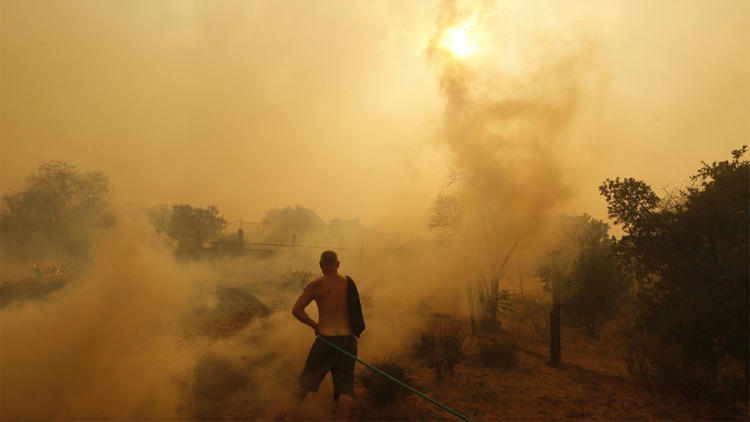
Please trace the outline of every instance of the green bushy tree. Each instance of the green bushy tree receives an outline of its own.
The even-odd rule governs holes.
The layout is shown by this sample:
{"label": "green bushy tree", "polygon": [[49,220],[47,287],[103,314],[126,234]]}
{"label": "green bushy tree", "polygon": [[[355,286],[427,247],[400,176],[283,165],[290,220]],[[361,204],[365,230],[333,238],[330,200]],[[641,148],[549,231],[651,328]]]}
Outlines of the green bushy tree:
{"label": "green bushy tree", "polygon": [[191,206],[184,204],[174,205],[164,228],[166,234],[177,242],[177,254],[185,256],[190,255],[194,255],[202,248],[202,244],[207,241],[216,240],[227,223],[216,206],[209,206],[204,208]]}
{"label": "green bushy tree", "polygon": [[617,258],[613,253],[611,241],[608,236],[608,224],[584,214],[576,217],[565,217],[562,222],[563,229],[560,237],[554,247],[548,250],[544,260],[537,269],[537,273],[548,291],[557,288],[565,315],[571,318],[573,322],[582,327],[592,336],[596,337],[603,323],[615,315],[620,303],[628,289],[628,282],[624,276]]}
{"label": "green bushy tree", "polygon": [[712,368],[722,356],[734,356],[744,365],[746,377],[748,368],[749,296],[749,247],[750,217],[748,210],[750,179],[750,163],[742,158],[747,151],[747,146],[732,152],[732,159],[703,165],[692,178],[692,186],[658,197],[645,182],[629,178],[607,179],[599,189],[608,202],[609,217],[623,228],[624,234],[615,244],[615,249],[637,276],[638,286],[636,327],[658,338],[665,347],[677,347],[690,359]]}
{"label": "green bushy tree", "polygon": [[46,255],[73,255],[85,253],[93,242],[93,236],[96,230],[114,224],[114,218],[110,208],[109,195],[111,189],[107,175],[100,171],[80,171],[75,166],[63,161],[50,161],[40,165],[36,172],[27,177],[24,184],[18,191],[2,194],[2,217],[0,224],[4,252],[15,252],[37,258]]}
{"label": "green bushy tree", "polygon": [[326,226],[322,219],[313,210],[298,205],[294,207],[275,208],[268,211],[262,221],[263,229],[266,235],[264,239],[268,242],[289,242],[294,236],[309,235],[322,232]]}

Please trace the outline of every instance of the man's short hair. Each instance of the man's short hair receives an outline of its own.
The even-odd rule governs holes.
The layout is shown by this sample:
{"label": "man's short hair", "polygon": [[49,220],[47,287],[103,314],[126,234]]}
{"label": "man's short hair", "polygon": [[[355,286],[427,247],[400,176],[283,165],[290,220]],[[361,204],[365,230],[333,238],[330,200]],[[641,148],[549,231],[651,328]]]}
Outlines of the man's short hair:
{"label": "man's short hair", "polygon": [[334,251],[330,250],[325,250],[321,255],[320,260],[320,264],[326,267],[334,266],[338,263],[338,259],[337,255]]}

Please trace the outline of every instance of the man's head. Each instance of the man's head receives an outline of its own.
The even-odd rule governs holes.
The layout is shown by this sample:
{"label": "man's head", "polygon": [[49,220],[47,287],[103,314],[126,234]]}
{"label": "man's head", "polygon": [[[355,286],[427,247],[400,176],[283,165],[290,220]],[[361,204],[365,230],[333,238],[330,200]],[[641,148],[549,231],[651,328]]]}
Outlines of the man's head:
{"label": "man's head", "polygon": [[324,274],[337,273],[340,264],[338,260],[337,254],[331,250],[326,250],[321,255],[319,264]]}

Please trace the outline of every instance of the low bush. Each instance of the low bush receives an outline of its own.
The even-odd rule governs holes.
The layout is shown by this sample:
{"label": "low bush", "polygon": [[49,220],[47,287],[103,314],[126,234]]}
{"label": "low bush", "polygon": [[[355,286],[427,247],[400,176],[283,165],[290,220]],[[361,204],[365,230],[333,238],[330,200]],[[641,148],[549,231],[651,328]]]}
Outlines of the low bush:
{"label": "low bush", "polygon": [[463,342],[466,336],[464,328],[459,322],[444,322],[439,324],[429,327],[420,335],[420,340],[416,348],[416,355],[421,358],[425,359],[430,367],[434,369],[438,379],[443,379],[446,375],[451,376],[455,375],[455,364],[463,358]]}
{"label": "low bush", "polygon": [[628,371],[634,379],[653,390],[677,392],[690,399],[709,399],[715,401],[732,401],[747,395],[747,386],[744,382],[744,374],[741,362],[728,356],[724,359],[719,361],[705,359],[699,360],[688,357],[680,347],[674,344],[665,345],[657,338],[633,330],[625,331],[622,352]]}
{"label": "low bush", "polygon": [[[385,377],[371,370],[361,372],[359,377],[363,386],[365,387],[369,399],[376,404],[383,404],[392,403],[401,397],[405,396],[406,390],[402,387],[391,381]],[[408,383],[406,368],[393,358],[386,359],[377,359],[372,362],[373,366],[401,381]]]}
{"label": "low bush", "polygon": [[535,334],[538,339],[545,342],[549,340],[550,311],[551,303],[540,302],[531,300],[522,300],[517,303],[514,314],[518,321],[522,323],[530,322],[533,328]]}
{"label": "low bush", "polygon": [[506,333],[503,333],[497,336],[482,338],[479,341],[479,361],[485,365],[496,368],[508,369],[517,366],[519,346],[513,337]]}
{"label": "low bush", "polygon": [[20,302],[32,300],[39,300],[62,288],[68,281],[61,278],[26,277],[25,279],[0,283],[0,309],[14,302]]}
{"label": "low bush", "polygon": [[302,289],[310,282],[315,279],[315,274],[309,271],[301,270],[292,270],[290,269],[280,276],[276,284],[278,288],[289,290],[296,292],[301,289]]}

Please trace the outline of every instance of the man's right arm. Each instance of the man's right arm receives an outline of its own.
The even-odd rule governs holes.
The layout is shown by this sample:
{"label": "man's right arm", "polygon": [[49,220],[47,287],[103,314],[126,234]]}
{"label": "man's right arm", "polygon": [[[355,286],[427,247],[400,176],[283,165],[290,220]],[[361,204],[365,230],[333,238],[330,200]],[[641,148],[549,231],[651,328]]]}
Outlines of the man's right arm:
{"label": "man's right arm", "polygon": [[317,332],[318,328],[318,323],[311,319],[305,310],[306,307],[311,303],[314,298],[313,289],[313,283],[310,283],[304,290],[295,303],[293,307],[292,314],[301,322],[311,327]]}

